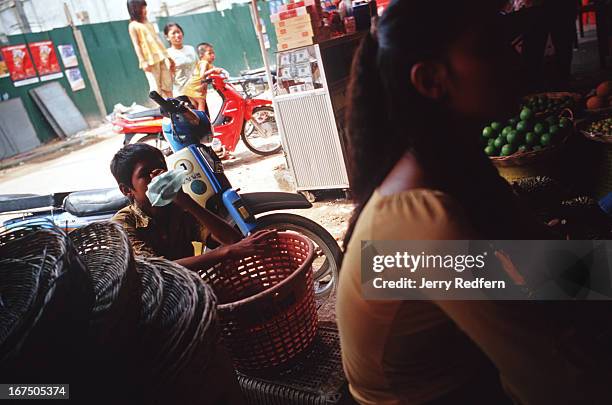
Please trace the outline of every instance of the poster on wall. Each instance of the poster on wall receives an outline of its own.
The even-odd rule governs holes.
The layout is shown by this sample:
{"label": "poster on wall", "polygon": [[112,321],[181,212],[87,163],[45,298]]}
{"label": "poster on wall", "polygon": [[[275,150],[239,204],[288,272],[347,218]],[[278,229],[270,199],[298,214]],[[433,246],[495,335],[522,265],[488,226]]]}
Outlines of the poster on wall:
{"label": "poster on wall", "polygon": [[79,68],[72,68],[70,69],[66,69],[66,76],[73,92],[76,91],[81,90],[85,88],[85,83]]}
{"label": "poster on wall", "polygon": [[68,44],[66,45],[58,45],[57,47],[59,51],[62,61],[64,68],[69,68],[78,66],[78,62],[76,53],[72,44]]}
{"label": "poster on wall", "polygon": [[42,41],[38,42],[29,43],[29,48],[37,71],[41,81],[49,80],[59,78],[63,76],[59,64],[52,40],[51,41]]}
{"label": "poster on wall", "polygon": [[10,76],[8,69],[8,68],[1,53],[0,54],[0,78],[4,78]]}
{"label": "poster on wall", "polygon": [[25,44],[2,47],[1,52],[15,87],[22,86],[28,84],[35,83],[39,81],[27,48]]}

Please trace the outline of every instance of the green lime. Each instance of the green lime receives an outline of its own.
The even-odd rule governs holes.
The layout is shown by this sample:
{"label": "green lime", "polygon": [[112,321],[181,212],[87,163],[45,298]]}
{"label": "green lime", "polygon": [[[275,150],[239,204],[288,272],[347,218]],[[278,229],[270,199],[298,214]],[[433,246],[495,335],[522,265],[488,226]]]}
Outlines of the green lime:
{"label": "green lime", "polygon": [[532,147],[533,152],[534,151],[538,151],[542,149],[542,146],[538,145],[536,145]]}
{"label": "green lime", "polygon": [[513,127],[511,126],[507,126],[505,127],[504,127],[501,133],[501,135],[505,137],[509,132],[513,130]]}
{"label": "green lime", "polygon": [[486,155],[490,156],[494,156],[497,154],[497,150],[494,146],[488,145],[490,146],[485,147],[484,151]]}
{"label": "green lime", "polygon": [[538,139],[536,135],[532,132],[528,132],[525,136],[525,141],[527,145],[531,146],[537,143]]}
{"label": "green lime", "polygon": [[518,117],[514,117],[509,120],[509,124],[514,127],[519,122],[519,118]]}
{"label": "green lime", "polygon": [[502,124],[499,122],[492,122],[490,126],[494,131],[498,132],[502,130]]}
{"label": "green lime", "polygon": [[540,140],[540,144],[543,146],[548,146],[551,144],[552,140],[552,135],[549,133],[544,133],[543,135],[542,133]]}
{"label": "green lime", "polygon": [[503,146],[501,150],[501,155],[504,156],[508,156],[512,155],[515,151],[515,147],[513,145],[507,144]]}
{"label": "green lime", "polygon": [[523,108],[520,114],[520,119],[524,121],[529,120],[533,115],[532,110],[526,107],[524,108]]}
{"label": "green lime", "polygon": [[522,153],[529,151],[529,146],[527,145],[520,145],[517,150],[517,152]]}
{"label": "green lime", "polygon": [[535,134],[539,135],[545,132],[545,127],[542,123],[538,123],[536,124],[535,124],[533,129],[534,129]]}
{"label": "green lime", "polygon": [[506,140],[504,137],[500,136],[501,137],[496,138],[494,142],[494,146],[499,150],[500,149],[506,144]]}
{"label": "green lime", "polygon": [[558,133],[560,129],[559,126],[555,125],[551,125],[549,129],[549,133],[553,136],[557,134]]}
{"label": "green lime", "polygon": [[490,127],[488,126],[484,128],[482,132],[482,136],[486,138],[491,138],[495,135],[495,131]]}
{"label": "green lime", "polygon": [[496,147],[494,145],[495,142],[495,139],[490,138],[489,140],[488,138],[487,145],[488,146]]}
{"label": "green lime", "polygon": [[528,121],[522,120],[524,121],[519,121],[516,126],[516,130],[520,132],[526,132],[530,129]]}
{"label": "green lime", "polygon": [[507,143],[510,144],[515,145],[519,143],[520,143],[521,137],[519,132],[515,130],[512,130],[506,137]]}

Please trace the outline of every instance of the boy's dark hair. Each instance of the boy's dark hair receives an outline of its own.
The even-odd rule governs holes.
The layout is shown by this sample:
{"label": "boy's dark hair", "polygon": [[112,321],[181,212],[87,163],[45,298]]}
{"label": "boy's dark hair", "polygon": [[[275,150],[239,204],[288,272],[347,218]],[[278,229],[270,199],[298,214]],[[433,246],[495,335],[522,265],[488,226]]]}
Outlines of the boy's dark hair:
{"label": "boy's dark hair", "polygon": [[132,189],[133,185],[131,179],[135,167],[139,162],[150,159],[151,160],[158,160],[163,164],[163,168],[167,168],[164,157],[161,151],[153,146],[141,143],[127,145],[118,151],[114,156],[110,164],[110,168],[111,172],[118,184],[124,184]]}
{"label": "boy's dark hair", "polygon": [[199,43],[196,48],[199,56],[203,56],[204,52],[200,52],[200,47],[202,47],[206,49],[211,48],[209,49],[214,49],[213,45],[209,43],[205,42],[201,42],[203,43]]}
{"label": "boy's dark hair", "polygon": [[147,5],[146,0],[129,0],[127,3],[127,7],[130,18],[131,21],[135,21],[142,22],[143,18],[142,8]]}
{"label": "boy's dark hair", "polygon": [[174,22],[170,22],[165,25],[163,31],[165,36],[167,36],[169,32],[169,30],[173,27],[177,27],[184,35],[184,31],[182,28],[178,23]]}

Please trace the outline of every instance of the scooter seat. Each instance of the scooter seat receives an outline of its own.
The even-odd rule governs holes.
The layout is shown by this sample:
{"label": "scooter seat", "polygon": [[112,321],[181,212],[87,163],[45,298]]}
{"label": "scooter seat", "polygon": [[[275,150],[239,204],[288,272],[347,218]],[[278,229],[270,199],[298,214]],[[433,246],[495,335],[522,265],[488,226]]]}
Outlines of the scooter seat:
{"label": "scooter seat", "polygon": [[139,112],[127,114],[124,116],[128,119],[135,119],[146,118],[150,117],[151,118],[155,118],[162,117],[162,115],[159,108],[153,108],[155,109],[150,109],[141,111]]}
{"label": "scooter seat", "polygon": [[110,213],[114,213],[129,204],[129,200],[122,194],[118,188],[110,188],[106,189],[101,189],[82,191],[70,193],[64,200],[64,210],[78,217]]}

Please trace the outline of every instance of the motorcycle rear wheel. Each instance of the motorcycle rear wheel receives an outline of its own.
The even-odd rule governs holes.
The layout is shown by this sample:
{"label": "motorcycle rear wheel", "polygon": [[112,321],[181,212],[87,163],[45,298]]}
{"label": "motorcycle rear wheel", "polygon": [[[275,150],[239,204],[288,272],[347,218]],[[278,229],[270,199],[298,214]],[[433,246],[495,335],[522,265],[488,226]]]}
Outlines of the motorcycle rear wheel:
{"label": "motorcycle rear wheel", "polygon": [[[280,135],[275,117],[274,109],[270,106],[262,106],[254,108],[251,120],[245,122],[241,134],[241,139],[249,150],[259,155],[266,156],[278,153],[282,148]],[[259,127],[253,123],[255,119]]]}
{"label": "motorcycle rear wheel", "polygon": [[284,232],[294,232],[307,237],[312,241],[315,249],[315,259],[312,266],[315,292],[315,296],[318,301],[324,300],[330,297],[336,290],[339,278],[339,270],[342,259],[343,253],[337,242],[328,231],[315,222],[309,219],[298,215],[287,213],[275,213],[266,215],[257,218],[257,230],[264,229],[274,229]]}

